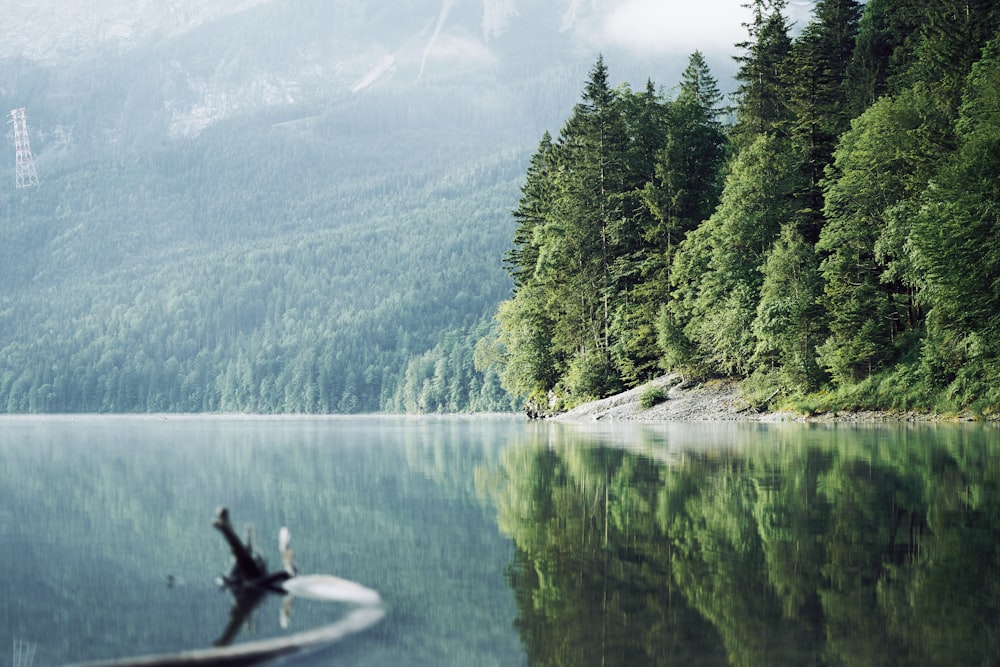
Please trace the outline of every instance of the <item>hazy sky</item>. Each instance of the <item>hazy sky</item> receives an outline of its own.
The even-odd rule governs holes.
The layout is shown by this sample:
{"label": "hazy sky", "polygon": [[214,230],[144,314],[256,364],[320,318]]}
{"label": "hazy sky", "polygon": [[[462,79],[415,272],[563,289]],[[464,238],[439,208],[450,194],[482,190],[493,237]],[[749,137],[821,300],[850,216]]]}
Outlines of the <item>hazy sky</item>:
{"label": "hazy sky", "polygon": [[[411,21],[423,11],[427,21],[438,17],[434,32],[446,32],[454,8],[480,5],[482,37],[487,42],[517,28],[518,22],[537,20],[543,8],[560,12],[562,26],[553,26],[578,37],[590,47],[623,47],[639,55],[658,56],[690,53],[696,48],[713,55],[731,55],[734,43],[746,39],[744,24],[750,13],[742,6],[748,0],[413,0],[405,5],[410,13],[402,19]],[[2,33],[0,56],[39,58],[81,50],[100,42],[131,43],[154,31],[163,34],[176,34],[206,21],[277,0],[72,0],[6,0],[5,24],[19,28]],[[328,9],[358,18],[382,4],[383,0],[329,0]],[[790,0],[787,13],[800,30],[807,22],[814,0]],[[371,16],[385,21],[386,13],[371,11]],[[378,25],[366,26],[378,31]]]}
{"label": "hazy sky", "polygon": [[[734,44],[746,39],[748,33],[743,25],[750,17],[749,11],[741,6],[746,0],[617,0],[607,4],[600,18],[597,37],[602,41],[643,54],[660,55],[675,53],[689,54],[696,49],[709,53],[735,53]],[[813,2],[808,0],[789,3],[787,14],[795,24],[793,32],[797,32],[808,22]]]}

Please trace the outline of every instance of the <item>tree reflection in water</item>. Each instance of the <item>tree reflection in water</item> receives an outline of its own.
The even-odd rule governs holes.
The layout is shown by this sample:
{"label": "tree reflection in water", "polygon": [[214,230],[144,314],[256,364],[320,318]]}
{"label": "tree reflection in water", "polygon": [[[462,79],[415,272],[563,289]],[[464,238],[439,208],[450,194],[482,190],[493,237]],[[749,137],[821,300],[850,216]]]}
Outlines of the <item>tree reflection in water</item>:
{"label": "tree reflection in water", "polygon": [[515,540],[516,551],[507,573],[519,610],[517,626],[532,666],[719,664],[748,665],[800,664],[829,665],[992,664],[1000,652],[1000,449],[992,431],[956,428],[926,430],[872,429],[851,435],[843,429],[770,433],[782,442],[713,449],[664,450],[661,458],[600,445],[584,445],[565,430],[539,434],[539,441],[509,448],[497,468],[479,474],[480,490],[495,502],[500,529]]}

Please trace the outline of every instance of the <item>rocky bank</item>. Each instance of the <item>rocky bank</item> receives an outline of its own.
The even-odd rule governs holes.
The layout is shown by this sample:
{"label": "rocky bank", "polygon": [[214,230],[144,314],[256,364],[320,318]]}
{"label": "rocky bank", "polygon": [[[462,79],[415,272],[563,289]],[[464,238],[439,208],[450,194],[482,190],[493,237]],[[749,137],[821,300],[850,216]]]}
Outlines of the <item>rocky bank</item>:
{"label": "rocky bank", "polygon": [[[633,389],[607,398],[583,404],[549,419],[556,421],[626,421],[652,423],[674,421],[744,421],[887,422],[940,420],[941,416],[914,412],[892,412],[870,411],[829,414],[809,416],[791,412],[774,412],[760,411],[746,399],[736,381],[714,380],[698,383],[686,381],[676,374],[669,374]],[[641,396],[651,389],[666,390],[666,399],[646,409],[641,408]]]}

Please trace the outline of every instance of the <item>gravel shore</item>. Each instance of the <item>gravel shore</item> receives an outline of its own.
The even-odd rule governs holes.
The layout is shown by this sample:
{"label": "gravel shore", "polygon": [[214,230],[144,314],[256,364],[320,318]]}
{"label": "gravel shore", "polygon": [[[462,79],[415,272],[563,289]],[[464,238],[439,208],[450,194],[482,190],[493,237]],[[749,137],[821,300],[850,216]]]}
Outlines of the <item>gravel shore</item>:
{"label": "gravel shore", "polygon": [[[549,419],[570,422],[603,420],[648,423],[678,421],[754,421],[769,422],[792,421],[833,422],[908,422],[941,420],[940,416],[925,413],[909,412],[904,413],[875,411],[847,412],[809,416],[791,412],[758,412],[744,397],[736,381],[714,380],[702,383],[683,382],[681,377],[670,373],[634,389],[607,398],[583,404]],[[641,395],[652,388],[667,389],[667,399],[645,410],[640,408]]]}

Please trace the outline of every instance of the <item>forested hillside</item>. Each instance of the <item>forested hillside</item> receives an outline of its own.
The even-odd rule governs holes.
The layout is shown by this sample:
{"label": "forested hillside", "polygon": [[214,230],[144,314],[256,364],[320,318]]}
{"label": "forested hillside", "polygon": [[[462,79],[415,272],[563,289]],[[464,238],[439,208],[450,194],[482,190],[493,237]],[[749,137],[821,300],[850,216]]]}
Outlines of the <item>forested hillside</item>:
{"label": "forested hillside", "polygon": [[794,38],[783,12],[785,0],[754,0],[737,78],[735,122],[726,127],[717,83],[699,53],[694,54],[675,94],[665,96],[654,86],[612,88],[604,59],[598,59],[579,101],[557,137],[543,136],[525,177],[507,267],[516,289],[498,310],[499,334],[480,345],[480,367],[500,367],[504,388],[544,410],[557,409],[637,385],[668,369],[699,377],[740,377],[750,395],[815,411],[867,407],[990,411],[1000,408],[1000,78],[1000,6],[990,0],[943,0],[928,4],[909,0],[818,0],[812,21]]}
{"label": "forested hillside", "polygon": [[445,161],[434,154],[435,143],[392,134],[345,144],[328,118],[319,117],[286,124],[258,118],[221,124],[195,139],[172,142],[139,157],[71,166],[34,188],[0,195],[4,243],[0,245],[0,409],[12,412],[95,411],[208,411],[315,412],[504,410],[512,405],[494,376],[473,370],[473,346],[490,325],[487,314],[509,289],[499,264],[522,155],[495,151],[482,157],[459,147],[470,138],[458,133]]}

